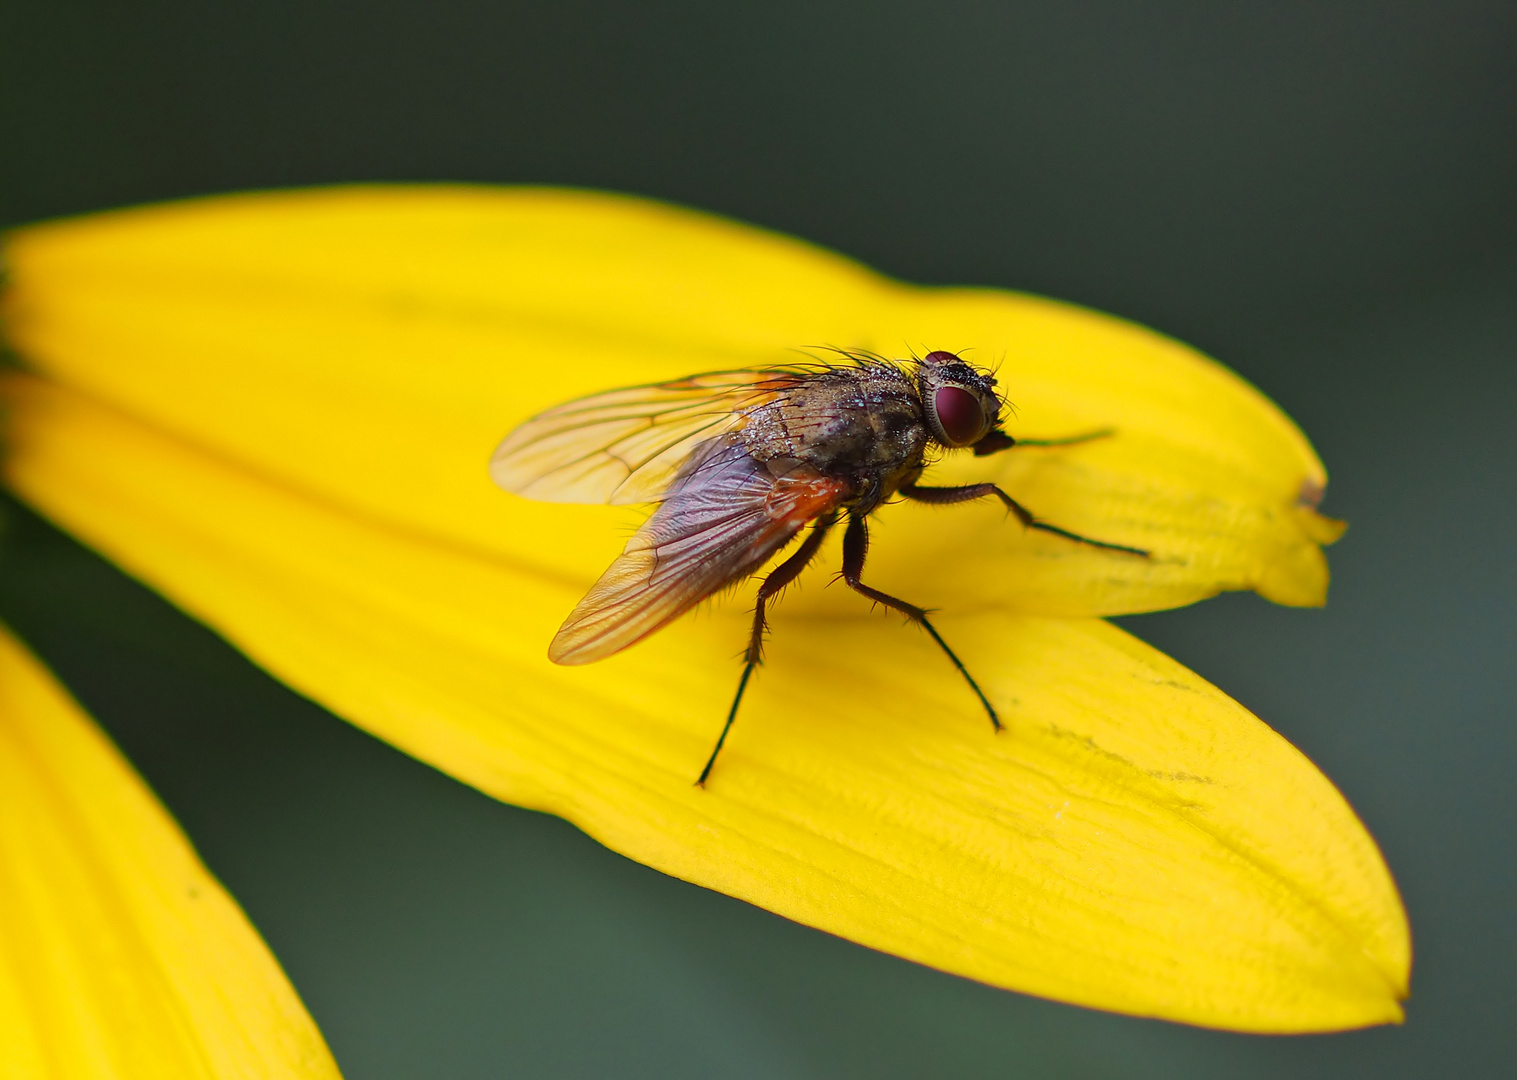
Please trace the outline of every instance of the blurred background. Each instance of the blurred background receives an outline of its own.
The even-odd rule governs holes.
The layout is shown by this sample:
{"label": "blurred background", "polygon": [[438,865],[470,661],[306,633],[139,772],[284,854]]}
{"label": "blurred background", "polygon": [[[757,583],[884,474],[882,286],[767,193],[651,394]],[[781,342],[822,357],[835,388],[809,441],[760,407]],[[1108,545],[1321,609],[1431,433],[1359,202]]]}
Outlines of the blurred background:
{"label": "blurred background", "polygon": [[266,0],[232,5],[174,1],[8,0],[0,7],[0,225],[193,194],[361,179],[564,183],[649,194],[803,235],[910,281],[998,285],[1062,297],[1135,319],[1202,347],[1262,387],[1303,424],[1335,476],[1324,509],[1354,524],[1332,555],[1336,582],[1326,611],[1283,611],[1246,596],[1122,622],[1237,696],[1302,748],[1341,786],[1383,846],[1411,912],[1417,958],[1406,1026],[1326,1037],[1253,1038],[1105,1015],[989,989],[873,953],[627,862],[558,820],[495,803],[372,740],[270,680],[214,636],[16,504],[5,506],[0,613],[55,668],[144,773],[273,946],[351,1079],[418,1077],[1476,1077],[1517,1075],[1517,784],[1517,544],[1517,5],[1467,2],[1091,3],[596,2]]}

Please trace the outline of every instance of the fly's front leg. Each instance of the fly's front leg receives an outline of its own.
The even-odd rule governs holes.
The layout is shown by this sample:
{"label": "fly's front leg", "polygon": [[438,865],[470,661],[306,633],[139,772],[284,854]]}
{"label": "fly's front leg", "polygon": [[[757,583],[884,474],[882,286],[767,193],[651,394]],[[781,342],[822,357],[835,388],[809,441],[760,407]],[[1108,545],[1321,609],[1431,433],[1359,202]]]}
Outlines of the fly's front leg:
{"label": "fly's front leg", "polygon": [[796,578],[816,555],[826,535],[836,521],[836,514],[832,513],[818,519],[800,548],[766,576],[758,591],[750,639],[745,655],[745,662],[736,693],[721,733],[709,758],[696,782],[696,786],[704,786],[733,723],[753,671],[761,663],[764,638],[767,629],[766,604]]}
{"label": "fly's front leg", "polygon": [[1056,535],[1074,542],[1101,549],[1121,552],[1147,558],[1150,553],[1143,549],[1096,540],[1039,520],[1028,510],[993,483],[976,484],[948,487],[926,487],[914,485],[904,485],[898,489],[900,494],[909,500],[936,505],[947,505],[971,501],[991,496],[996,496],[1024,527]]}
{"label": "fly's front leg", "polygon": [[1025,447],[1060,447],[1074,445],[1109,437],[1115,434],[1115,428],[1107,428],[1076,435],[1050,439],[1015,439],[1015,445]]}
{"label": "fly's front leg", "polygon": [[979,699],[997,731],[1002,727],[995,709],[962,662],[946,643],[927,617],[926,610],[875,589],[862,583],[861,578],[867,553],[868,543],[867,525],[863,516],[850,514],[843,542],[843,578],[852,589],[871,600],[901,613],[922,627],[943,651],[961,674]]}
{"label": "fly's front leg", "polygon": [[1016,439],[1002,431],[996,430],[989,433],[973,446],[974,456],[985,456],[1001,452],[1017,446],[1028,447],[1059,447],[1073,445],[1108,437],[1115,433],[1115,429],[1107,428],[1078,435],[1052,439]]}

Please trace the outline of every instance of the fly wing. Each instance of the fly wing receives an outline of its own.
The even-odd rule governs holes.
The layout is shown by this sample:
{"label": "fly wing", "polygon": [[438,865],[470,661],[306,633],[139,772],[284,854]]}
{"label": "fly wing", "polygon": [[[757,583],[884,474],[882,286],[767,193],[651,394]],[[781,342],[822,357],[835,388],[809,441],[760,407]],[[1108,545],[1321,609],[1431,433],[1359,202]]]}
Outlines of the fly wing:
{"label": "fly wing", "polygon": [[838,507],[851,492],[847,483],[799,465],[779,477],[753,458],[737,438],[718,438],[700,447],[679,472],[663,502],[564,622],[550,646],[549,658],[559,664],[584,664],[607,657],[653,633],[723,587],[756,571],[809,521]]}
{"label": "fly wing", "polygon": [[620,389],[568,402],[535,416],[511,432],[494,453],[489,470],[493,480],[507,491],[543,501],[623,504],[655,501],[662,497],[694,447],[744,425],[747,410],[771,400],[795,384],[799,374],[784,368],[707,374],[661,384]]}

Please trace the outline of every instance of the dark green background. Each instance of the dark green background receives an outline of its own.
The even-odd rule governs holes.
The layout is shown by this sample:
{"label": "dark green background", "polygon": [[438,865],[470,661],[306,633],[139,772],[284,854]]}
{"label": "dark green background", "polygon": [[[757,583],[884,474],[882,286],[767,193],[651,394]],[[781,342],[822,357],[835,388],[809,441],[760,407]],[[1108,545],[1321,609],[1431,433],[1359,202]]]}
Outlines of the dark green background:
{"label": "dark green background", "polygon": [[1406,1027],[1330,1037],[1252,1038],[1108,1016],[994,991],[863,950],[623,861],[557,820],[493,803],[357,732],[269,680],[212,635],[15,506],[0,571],[0,609],[94,711],[156,788],[274,946],[350,1077],[1475,1077],[1517,1075],[1513,675],[1517,329],[1517,8],[1510,3],[1022,4],[397,3],[6,0],[0,8],[0,223],[228,189],[347,180],[432,179],[571,183],[649,193],[796,232],[916,281],[998,284],[1058,295],[1130,316],[1200,345],[1256,381],[1304,424],[1335,475],[1326,509],[1354,522],[1334,554],[1334,598],[1326,612],[1282,611],[1245,596],[1125,623],[1253,706],[1337,780],[1382,843],[1411,910],[1418,958]]}

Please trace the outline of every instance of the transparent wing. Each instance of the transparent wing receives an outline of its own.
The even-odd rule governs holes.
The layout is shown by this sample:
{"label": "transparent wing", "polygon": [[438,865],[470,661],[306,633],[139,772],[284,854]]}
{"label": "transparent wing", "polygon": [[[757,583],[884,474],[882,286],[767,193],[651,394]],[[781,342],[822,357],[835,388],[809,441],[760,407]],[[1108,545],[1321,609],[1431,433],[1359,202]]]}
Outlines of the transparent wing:
{"label": "transparent wing", "polygon": [[663,496],[684,461],[699,444],[743,426],[746,411],[777,397],[803,376],[787,368],[713,373],[661,384],[620,389],[568,402],[535,416],[510,433],[493,454],[490,471],[493,480],[508,491],[542,501],[622,504],[655,501]]}
{"label": "transparent wing", "polygon": [[703,445],[679,472],[664,501],[627,544],[625,549],[570,614],[550,645],[549,658],[559,664],[582,664],[605,658],[651,634],[725,586],[754,572],[811,520],[838,507],[851,492],[848,484],[800,466],[778,479],[750,456],[740,442],[728,436]]}

